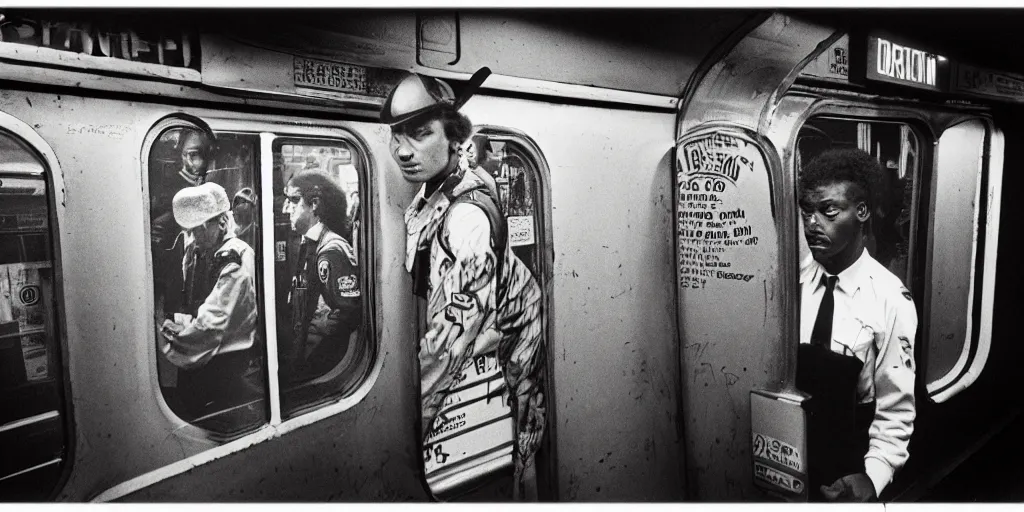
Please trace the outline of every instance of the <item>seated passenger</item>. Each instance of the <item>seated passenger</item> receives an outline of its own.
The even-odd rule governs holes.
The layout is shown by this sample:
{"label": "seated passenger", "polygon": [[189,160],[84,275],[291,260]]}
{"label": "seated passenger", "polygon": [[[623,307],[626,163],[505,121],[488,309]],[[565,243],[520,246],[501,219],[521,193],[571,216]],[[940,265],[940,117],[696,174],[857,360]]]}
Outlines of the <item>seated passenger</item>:
{"label": "seated passenger", "polygon": [[283,212],[289,215],[292,230],[302,235],[302,243],[288,299],[292,315],[293,341],[291,347],[282,348],[282,371],[285,382],[295,382],[312,379],[324,374],[336,366],[346,353],[351,336],[360,328],[362,310],[356,256],[350,244],[340,233],[346,233],[348,209],[343,189],[326,175],[318,171],[303,171],[292,177],[285,187]]}
{"label": "seated passenger", "polygon": [[241,403],[259,394],[262,389],[262,373],[251,364],[260,354],[255,354],[257,313],[253,249],[234,235],[235,229],[226,193],[219,184],[207,183],[183,189],[173,197],[173,212],[175,220],[185,233],[186,243],[182,272],[191,297],[185,306],[186,314],[176,314],[174,320],[165,320],[161,328],[162,338],[158,341],[160,350],[172,364],[181,369],[178,379],[181,397],[188,402],[189,412],[197,416]]}
{"label": "seated passenger", "polygon": [[867,227],[877,201],[882,169],[872,156],[857,149],[827,150],[804,167],[800,180],[800,203],[806,240],[810,253],[801,263],[801,327],[797,377],[797,386],[812,395],[811,413],[815,423],[808,436],[811,499],[834,501],[874,501],[909,457],[907,448],[915,417],[915,371],[913,345],[918,316],[911,295],[900,280],[872,257],[865,248]]}

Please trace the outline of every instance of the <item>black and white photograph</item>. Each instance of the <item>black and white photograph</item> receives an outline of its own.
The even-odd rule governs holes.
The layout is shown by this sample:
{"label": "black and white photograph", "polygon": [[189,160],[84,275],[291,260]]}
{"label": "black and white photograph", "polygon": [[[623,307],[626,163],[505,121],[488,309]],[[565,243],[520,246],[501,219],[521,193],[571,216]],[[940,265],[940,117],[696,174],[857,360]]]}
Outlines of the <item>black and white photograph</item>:
{"label": "black and white photograph", "polygon": [[1002,4],[550,4],[298,2],[0,5],[0,503],[543,504],[675,504],[986,503],[1024,503],[1024,345],[1019,337],[1024,275],[1016,256],[1024,235],[1014,218],[1013,190],[1024,186],[1024,5]]}

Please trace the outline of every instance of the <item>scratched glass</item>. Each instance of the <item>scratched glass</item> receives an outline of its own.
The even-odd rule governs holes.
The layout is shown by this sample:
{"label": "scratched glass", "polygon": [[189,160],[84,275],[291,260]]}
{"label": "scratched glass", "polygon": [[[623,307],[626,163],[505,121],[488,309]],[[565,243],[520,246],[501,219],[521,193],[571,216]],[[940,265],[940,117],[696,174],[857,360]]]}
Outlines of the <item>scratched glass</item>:
{"label": "scratched glass", "polygon": [[[266,386],[266,362],[262,331],[256,307],[259,297],[260,228],[258,188],[255,181],[260,168],[258,135],[219,133],[213,141],[191,126],[173,126],[161,132],[149,149],[148,167],[155,316],[155,347],[160,388],[165,403],[176,416],[200,428],[212,440],[225,441],[250,432],[269,421]],[[219,214],[214,211],[210,221],[195,229],[184,229],[175,219],[171,201],[178,191],[204,183],[216,183],[224,189],[227,201],[223,224],[218,223]],[[218,238],[211,243],[201,240],[209,232]],[[212,212],[195,208],[194,214],[208,217]]]}
{"label": "scratched glass", "polygon": [[365,165],[357,148],[342,140],[277,139],[273,145],[273,182],[277,331],[282,418],[290,418],[333,403],[353,392],[367,374],[375,352],[372,336],[368,336],[364,312],[366,272],[359,264],[366,259],[361,252],[360,191]]}
{"label": "scratched glass", "polygon": [[63,366],[55,321],[54,272],[46,167],[29,147],[12,135],[0,130],[0,454],[0,501],[31,501],[45,499],[59,478],[66,453],[66,433],[64,429]]}

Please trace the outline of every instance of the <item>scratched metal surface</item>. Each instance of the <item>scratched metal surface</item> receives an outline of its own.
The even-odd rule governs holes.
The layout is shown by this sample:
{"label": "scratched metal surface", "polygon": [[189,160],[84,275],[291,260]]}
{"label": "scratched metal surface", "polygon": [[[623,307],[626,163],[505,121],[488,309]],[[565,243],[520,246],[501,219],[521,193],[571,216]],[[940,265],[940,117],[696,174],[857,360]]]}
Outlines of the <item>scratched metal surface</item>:
{"label": "scratched metal surface", "polygon": [[[66,192],[64,223],[60,226],[70,369],[76,426],[74,469],[58,500],[85,500],[112,486],[213,446],[172,434],[173,427],[158,408],[152,386],[152,287],[148,263],[140,155],[146,131],[161,117],[177,109],[158,105],[51,94],[6,92],[0,95],[0,108],[32,125],[54,150],[63,168]],[[396,176],[386,173],[375,184],[380,256],[378,266],[380,292],[389,305],[380,309],[382,372],[370,395],[361,403],[339,415],[265,443],[139,493],[138,499],[208,500],[239,499],[239,493],[264,494],[265,499],[327,499],[339,491],[366,499],[418,499],[425,496],[411,469],[420,457],[413,433],[416,388],[411,368],[413,335],[407,279],[401,265],[404,243],[401,212],[413,192]],[[386,133],[377,125],[359,127],[377,155],[386,157]],[[261,477],[283,473],[274,486],[258,486]],[[218,463],[227,467],[235,479],[224,481]],[[202,117],[217,113],[195,109],[185,109]],[[197,481],[218,482],[206,490]],[[392,478],[366,478],[375,472]]]}
{"label": "scratched metal surface", "polygon": [[[673,115],[559,106],[511,99],[479,98],[466,107],[475,123],[507,126],[524,131],[537,141],[551,167],[555,259],[553,367],[558,413],[559,492],[562,500],[670,500],[682,498],[682,471],[677,430],[677,357],[673,313],[669,160]],[[7,92],[0,96],[0,108],[30,123],[53,148],[63,166],[69,216],[60,231],[64,261],[70,371],[75,408],[76,442],[73,472],[59,500],[83,500],[121,482],[199,452],[211,446],[177,437],[156,405],[151,387],[151,296],[147,265],[140,154],[145,131],[159,118],[174,110],[165,106],[52,94]],[[377,235],[383,370],[367,399],[348,411],[155,484],[126,498],[132,501],[335,500],[398,501],[427,499],[415,469],[420,456],[414,433],[416,387],[413,378],[413,324],[408,282],[400,263],[404,242],[401,213],[413,192],[390,168],[384,127],[358,123],[358,131],[367,139],[379,170],[375,186],[379,206]],[[200,116],[220,113],[187,108]]]}
{"label": "scratched metal surface", "polygon": [[[760,388],[779,390],[790,368],[795,368],[795,349],[784,333],[787,300],[791,302],[796,276],[784,282],[786,268],[777,266],[779,251],[795,242],[786,232],[765,226],[758,252],[734,256],[733,265],[757,269],[756,288],[704,297],[680,288],[679,317],[682,340],[682,393],[685,415],[687,483],[696,501],[745,501],[766,499],[765,495],[754,487],[750,454],[750,390]],[[679,120],[679,136],[685,136],[701,129],[702,123],[726,123],[753,131],[764,130],[778,99],[794,77],[802,60],[815,52],[818,44],[832,36],[834,30],[776,12],[750,33],[707,72]],[[761,183],[740,188],[746,196],[737,206],[746,210],[747,219],[773,219],[767,199],[789,197],[778,174],[769,185],[763,168],[758,171]],[[784,145],[773,150],[785,151]]]}

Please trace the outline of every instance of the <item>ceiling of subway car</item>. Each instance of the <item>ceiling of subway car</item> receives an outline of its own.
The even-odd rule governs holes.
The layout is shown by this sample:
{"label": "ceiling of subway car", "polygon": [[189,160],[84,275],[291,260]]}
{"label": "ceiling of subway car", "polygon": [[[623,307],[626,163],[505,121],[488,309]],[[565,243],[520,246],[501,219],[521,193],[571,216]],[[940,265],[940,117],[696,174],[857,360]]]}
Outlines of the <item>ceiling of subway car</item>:
{"label": "ceiling of subway car", "polygon": [[[460,60],[449,66],[430,66],[449,71],[469,73],[484,65],[503,75],[672,96],[678,96],[697,67],[737,32],[752,29],[768,12],[754,9],[690,9],[459,9],[461,45]],[[1018,59],[1014,35],[1024,23],[1024,9],[783,9],[784,13],[859,34],[884,30],[959,62],[1024,74],[1024,59]],[[299,28],[290,34],[308,34],[308,42],[292,40],[292,44],[318,44],[321,53],[330,53],[331,33],[356,36],[367,42],[379,42],[411,52],[416,50],[407,35],[415,29],[416,15],[438,15],[446,11],[380,10],[275,10],[245,12],[246,23],[237,23],[242,13],[226,13],[216,25],[285,44],[285,25]],[[483,18],[500,19],[500,23],[477,23]]]}
{"label": "ceiling of subway car", "polygon": [[[435,69],[469,74],[486,65],[495,73],[508,76],[671,96],[679,95],[693,72],[708,55],[757,14],[752,10],[682,10],[458,10],[460,54],[453,64],[426,64]],[[206,27],[229,27],[232,34],[248,41],[286,51],[297,51],[331,59],[332,45],[336,48],[333,61],[354,57],[346,48],[356,37],[367,50],[379,52],[385,63],[389,55],[415,51],[416,12],[405,10],[384,11],[338,10],[334,11],[256,11],[245,14],[246,24],[211,22]],[[446,11],[429,10],[418,13],[425,16],[444,16]],[[220,13],[225,22],[237,15]]]}
{"label": "ceiling of subway car", "polygon": [[[453,65],[429,65],[436,69],[468,74],[485,65],[503,75],[672,96],[678,96],[698,67],[733,36],[752,28],[768,11],[752,9],[617,9],[459,9],[461,56]],[[387,9],[103,9],[55,10],[35,11],[46,18],[101,18],[106,22],[124,22],[130,26],[193,27],[205,32],[231,35],[269,49],[356,64],[407,68],[415,55],[416,16],[445,14],[443,10]],[[1024,75],[1024,59],[1018,58],[1017,33],[1024,24],[1024,9],[843,9],[782,9],[784,13],[859,34],[878,30],[887,31],[953,60]]]}

